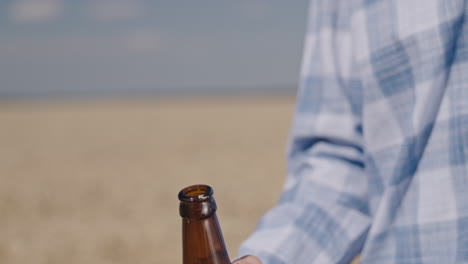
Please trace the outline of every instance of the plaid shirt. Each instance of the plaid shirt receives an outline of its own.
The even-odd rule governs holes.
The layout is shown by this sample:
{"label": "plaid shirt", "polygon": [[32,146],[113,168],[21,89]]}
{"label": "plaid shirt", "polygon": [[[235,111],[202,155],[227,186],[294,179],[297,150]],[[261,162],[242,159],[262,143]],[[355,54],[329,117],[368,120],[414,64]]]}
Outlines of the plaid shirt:
{"label": "plaid shirt", "polygon": [[310,10],[297,108],[291,135],[288,160],[289,172],[279,203],[262,218],[255,232],[241,245],[240,254],[256,254],[265,264],[348,263],[357,255],[361,253],[361,263],[375,264],[406,263],[431,263],[435,264],[468,263],[468,22],[464,22],[468,7],[465,0],[312,0]]}

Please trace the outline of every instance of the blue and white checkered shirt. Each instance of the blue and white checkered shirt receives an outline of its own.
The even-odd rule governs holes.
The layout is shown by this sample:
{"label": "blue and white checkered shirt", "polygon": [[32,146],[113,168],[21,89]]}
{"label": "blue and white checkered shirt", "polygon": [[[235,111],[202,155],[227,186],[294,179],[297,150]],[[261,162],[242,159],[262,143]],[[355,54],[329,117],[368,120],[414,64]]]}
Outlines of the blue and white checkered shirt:
{"label": "blue and white checkered shirt", "polygon": [[306,37],[300,88],[289,150],[289,174],[279,203],[262,218],[255,232],[241,246],[240,254],[255,254],[266,264],[349,263],[357,254],[361,254],[361,263],[369,264],[412,263],[429,263],[433,264],[468,263],[468,41],[467,0],[312,0],[310,7],[308,33]]}

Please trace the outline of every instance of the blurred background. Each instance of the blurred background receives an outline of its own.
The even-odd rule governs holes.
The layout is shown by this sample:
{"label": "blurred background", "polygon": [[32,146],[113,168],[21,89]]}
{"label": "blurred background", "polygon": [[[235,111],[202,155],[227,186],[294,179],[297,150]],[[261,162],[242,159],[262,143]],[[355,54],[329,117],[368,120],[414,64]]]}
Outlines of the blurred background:
{"label": "blurred background", "polygon": [[177,193],[184,187],[196,183],[210,184],[214,189],[219,208],[218,214],[231,257],[235,258],[239,244],[255,227],[259,217],[276,202],[285,176],[285,151],[299,74],[306,21],[307,1],[255,0],[220,1],[209,0],[187,1],[113,0],[0,0],[0,263],[181,263],[181,222],[178,213]]}

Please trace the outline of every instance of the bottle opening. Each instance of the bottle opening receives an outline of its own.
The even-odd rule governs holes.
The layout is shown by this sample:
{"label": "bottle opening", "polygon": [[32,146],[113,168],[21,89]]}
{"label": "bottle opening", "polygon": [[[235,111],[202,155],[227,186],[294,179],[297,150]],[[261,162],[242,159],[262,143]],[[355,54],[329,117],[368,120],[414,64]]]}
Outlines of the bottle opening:
{"label": "bottle opening", "polygon": [[180,201],[190,201],[195,202],[200,201],[204,201],[208,199],[213,195],[213,191],[211,187],[207,185],[203,185],[199,184],[201,185],[193,185],[185,188],[181,190],[178,196]]}

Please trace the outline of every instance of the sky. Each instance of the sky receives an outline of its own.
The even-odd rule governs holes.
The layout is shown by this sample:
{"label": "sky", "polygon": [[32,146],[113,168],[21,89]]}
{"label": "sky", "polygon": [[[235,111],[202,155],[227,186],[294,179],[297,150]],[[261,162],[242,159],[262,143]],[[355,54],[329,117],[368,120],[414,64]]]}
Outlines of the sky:
{"label": "sky", "polygon": [[95,94],[195,93],[204,91],[226,93],[259,90],[266,92],[294,90],[298,80],[306,22],[307,0],[288,1],[280,0],[204,0],[188,1],[170,0],[164,1],[152,0],[0,0],[0,98],[38,96]]}

